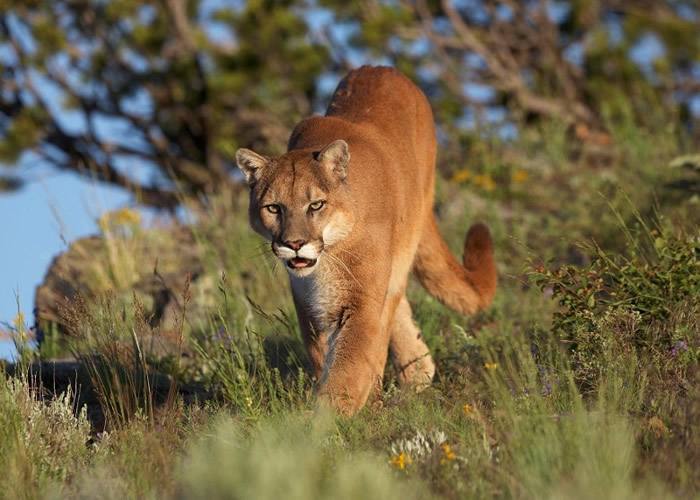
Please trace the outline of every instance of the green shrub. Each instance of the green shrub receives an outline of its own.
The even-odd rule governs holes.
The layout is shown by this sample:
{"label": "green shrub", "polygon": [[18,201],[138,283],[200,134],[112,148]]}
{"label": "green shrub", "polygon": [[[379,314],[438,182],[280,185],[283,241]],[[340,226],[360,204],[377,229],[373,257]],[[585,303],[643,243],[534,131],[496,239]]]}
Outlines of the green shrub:
{"label": "green shrub", "polygon": [[697,298],[700,294],[700,239],[697,235],[675,234],[669,231],[643,229],[641,238],[627,233],[629,245],[627,255],[610,255],[597,246],[591,248],[591,264],[585,267],[566,265],[554,271],[539,268],[533,275],[543,289],[550,290],[560,307],[553,320],[553,329],[569,348],[576,380],[585,389],[594,388],[602,375],[614,364],[639,363],[651,372],[676,373],[678,377],[686,368],[700,359],[700,345],[696,332],[699,324]]}

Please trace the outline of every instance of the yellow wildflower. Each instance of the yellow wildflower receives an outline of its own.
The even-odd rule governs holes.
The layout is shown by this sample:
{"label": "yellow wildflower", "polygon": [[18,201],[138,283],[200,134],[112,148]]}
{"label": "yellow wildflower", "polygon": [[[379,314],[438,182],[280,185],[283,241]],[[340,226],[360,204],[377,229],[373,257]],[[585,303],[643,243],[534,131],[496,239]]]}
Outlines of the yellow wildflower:
{"label": "yellow wildflower", "polygon": [[459,183],[463,183],[467,181],[471,178],[472,174],[471,173],[468,169],[464,168],[459,170],[458,170],[454,173],[452,177],[452,181]]}
{"label": "yellow wildflower", "polygon": [[465,403],[462,408],[465,415],[469,417],[474,415],[475,411],[473,406],[471,404]]}
{"label": "yellow wildflower", "polygon": [[391,458],[389,463],[393,466],[400,470],[404,470],[406,467],[412,463],[412,458],[407,454],[402,452]]}
{"label": "yellow wildflower", "polygon": [[492,177],[488,174],[482,174],[474,176],[473,181],[474,184],[480,187],[484,190],[489,192],[494,190],[496,186],[495,182]]}
{"label": "yellow wildflower", "polygon": [[456,455],[447,442],[441,444],[443,455],[440,461],[441,464],[444,464],[448,462],[456,459],[457,457]]}
{"label": "yellow wildflower", "polygon": [[105,213],[99,218],[98,223],[99,227],[104,231],[114,226],[132,226],[136,227],[140,225],[141,221],[141,216],[139,212],[131,208],[126,207],[114,211]]}
{"label": "yellow wildflower", "polygon": [[512,172],[511,179],[513,183],[517,184],[525,182],[528,178],[529,175],[527,171],[522,169],[516,169],[516,170]]}
{"label": "yellow wildflower", "polygon": [[487,362],[484,364],[484,368],[488,370],[494,370],[498,367],[498,363],[494,362]]}

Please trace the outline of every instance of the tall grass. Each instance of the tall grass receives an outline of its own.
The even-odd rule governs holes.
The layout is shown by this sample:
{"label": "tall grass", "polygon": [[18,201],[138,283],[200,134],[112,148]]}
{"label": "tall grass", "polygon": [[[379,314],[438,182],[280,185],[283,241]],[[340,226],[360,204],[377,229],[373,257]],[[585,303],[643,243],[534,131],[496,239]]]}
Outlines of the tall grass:
{"label": "tall grass", "polygon": [[157,342],[158,331],[148,324],[141,305],[135,297],[132,304],[119,304],[114,297],[107,295],[91,306],[79,299],[67,314],[71,322],[72,350],[76,359],[80,361],[87,371],[108,427],[113,429],[126,427],[134,417],[141,416],[153,422],[157,395],[156,390],[160,390],[161,402],[164,398],[170,405],[175,397],[177,381],[155,372],[149,360],[149,351],[153,348],[152,343]]}
{"label": "tall grass", "polygon": [[274,314],[267,313],[245,298],[250,309],[244,318],[236,318],[221,310],[209,325],[214,335],[195,340],[194,346],[202,361],[211,371],[210,381],[226,403],[237,413],[256,419],[266,415],[274,415],[295,409],[309,407],[312,395],[311,381],[306,374],[304,365],[301,359],[301,344],[294,316],[281,311]]}
{"label": "tall grass", "polygon": [[87,445],[90,438],[90,428],[85,409],[75,408],[72,390],[46,401],[24,374],[18,378],[8,378],[0,371],[0,472],[0,498],[38,498],[42,492],[55,488],[68,481],[83,467],[88,463],[89,453]]}

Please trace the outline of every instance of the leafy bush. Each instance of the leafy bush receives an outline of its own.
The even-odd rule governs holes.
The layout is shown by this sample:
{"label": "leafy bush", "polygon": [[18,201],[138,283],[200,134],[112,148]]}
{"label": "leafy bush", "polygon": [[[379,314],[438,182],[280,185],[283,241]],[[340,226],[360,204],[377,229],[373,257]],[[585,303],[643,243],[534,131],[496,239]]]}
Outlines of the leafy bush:
{"label": "leafy bush", "polygon": [[700,307],[697,302],[700,291],[700,236],[674,233],[668,230],[643,228],[641,238],[635,237],[624,227],[628,237],[628,255],[610,255],[597,246],[591,247],[592,259],[590,265],[583,267],[567,265],[553,271],[540,267],[533,275],[540,286],[551,292],[561,307],[553,318],[553,329],[570,349],[576,381],[587,389],[594,388],[602,375],[614,365],[636,362],[648,367],[647,373],[675,374],[673,379],[681,379],[687,368],[700,359],[700,344],[697,333],[700,322]]}

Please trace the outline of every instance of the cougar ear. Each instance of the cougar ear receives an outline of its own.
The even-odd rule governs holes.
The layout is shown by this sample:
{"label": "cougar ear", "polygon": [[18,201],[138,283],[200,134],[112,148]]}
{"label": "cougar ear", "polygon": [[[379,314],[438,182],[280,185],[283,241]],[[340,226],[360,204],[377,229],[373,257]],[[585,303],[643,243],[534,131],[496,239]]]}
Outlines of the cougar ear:
{"label": "cougar ear", "polygon": [[334,175],[341,180],[345,179],[347,175],[347,170],[350,157],[348,144],[343,140],[336,140],[324,147],[317,155],[316,160]]}
{"label": "cougar ear", "polygon": [[249,185],[253,185],[260,177],[263,170],[268,164],[269,160],[263,156],[258,154],[251,150],[243,148],[237,150],[235,155],[236,161],[238,166],[244,174],[247,182]]}

